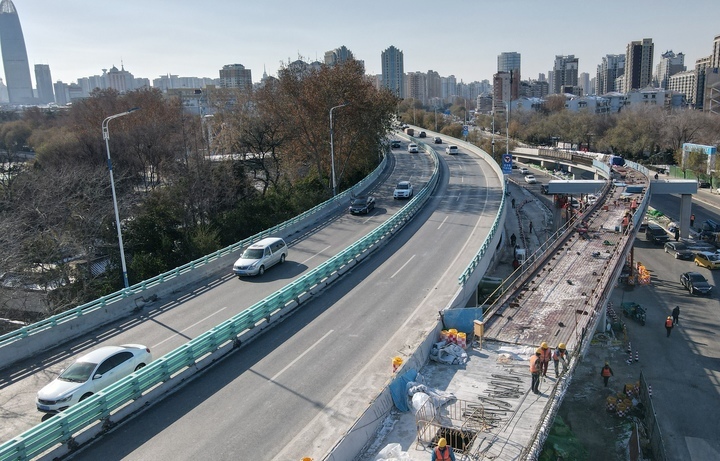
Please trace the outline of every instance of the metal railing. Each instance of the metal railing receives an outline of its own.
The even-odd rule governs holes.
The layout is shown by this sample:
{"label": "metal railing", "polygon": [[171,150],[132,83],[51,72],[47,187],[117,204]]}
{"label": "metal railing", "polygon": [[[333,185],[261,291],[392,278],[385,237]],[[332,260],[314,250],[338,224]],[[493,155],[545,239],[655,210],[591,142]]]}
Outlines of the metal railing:
{"label": "metal railing", "polygon": [[172,270],[82,305],[18,329],[0,336],[0,348],[10,343],[20,340],[68,321],[76,319],[94,311],[143,292],[148,289],[167,282],[196,269],[207,265],[234,252],[239,252],[244,248],[266,237],[276,235],[303,222],[312,220],[349,198],[354,190],[365,188],[379,176],[386,166],[386,156],[379,166],[369,175],[352,188],[287,221],[203,257],[187,263]]}
{"label": "metal railing", "polygon": [[430,148],[435,165],[428,184],[397,213],[370,233],[327,261],[268,297],[174,350],[155,360],[145,367],[5,443],[0,446],[0,461],[11,460],[26,460],[64,444],[73,445],[73,435],[98,423],[107,424],[113,413],[167,382],[169,386],[179,384],[170,379],[190,367],[194,366],[228,343],[235,343],[240,335],[254,328],[272,316],[283,315],[302,302],[301,297],[321,287],[344,268],[354,264],[389,240],[390,236],[402,228],[422,207],[430,197],[439,180],[439,159]]}

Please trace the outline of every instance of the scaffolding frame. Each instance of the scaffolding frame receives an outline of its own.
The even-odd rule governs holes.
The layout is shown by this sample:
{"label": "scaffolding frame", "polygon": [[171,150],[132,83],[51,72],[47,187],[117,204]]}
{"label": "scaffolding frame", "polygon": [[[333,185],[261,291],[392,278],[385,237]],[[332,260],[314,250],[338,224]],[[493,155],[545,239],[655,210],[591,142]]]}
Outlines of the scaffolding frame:
{"label": "scaffolding frame", "polygon": [[458,399],[440,407],[436,407],[430,397],[415,414],[417,431],[416,448],[423,447],[435,448],[440,437],[444,437],[456,454],[468,455],[478,434],[491,426],[486,421],[484,407],[480,404]]}

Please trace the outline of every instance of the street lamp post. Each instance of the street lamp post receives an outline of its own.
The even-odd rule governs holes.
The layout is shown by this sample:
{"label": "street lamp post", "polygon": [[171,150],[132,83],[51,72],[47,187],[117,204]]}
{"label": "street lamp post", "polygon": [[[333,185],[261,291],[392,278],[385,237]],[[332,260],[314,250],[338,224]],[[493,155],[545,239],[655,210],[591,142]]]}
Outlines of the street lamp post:
{"label": "street lamp post", "polygon": [[109,121],[129,114],[140,109],[136,107],[137,108],[132,108],[124,112],[107,117],[102,123],[102,129],[103,139],[105,140],[107,155],[108,166],[110,175],[112,194],[119,244],[121,259],[123,280],[125,289],[129,287],[124,249],[120,224],[120,221],[116,195],[112,165],[109,146],[109,132],[108,125]]}
{"label": "street lamp post", "polygon": [[506,113],[506,156],[509,155],[509,103],[505,101]]}
{"label": "street lamp post", "polygon": [[347,106],[350,103],[345,103],[340,105],[332,107],[329,112],[330,124],[330,140],[331,162],[331,174],[332,190],[333,198],[336,194],[336,178],[335,174],[334,153],[334,143],[333,136],[334,138],[333,117],[333,110],[339,108]]}
{"label": "street lamp post", "polygon": [[491,138],[492,152],[492,156],[494,160],[495,158],[495,138],[494,140],[495,134],[495,110],[493,106],[492,117],[492,133]]}

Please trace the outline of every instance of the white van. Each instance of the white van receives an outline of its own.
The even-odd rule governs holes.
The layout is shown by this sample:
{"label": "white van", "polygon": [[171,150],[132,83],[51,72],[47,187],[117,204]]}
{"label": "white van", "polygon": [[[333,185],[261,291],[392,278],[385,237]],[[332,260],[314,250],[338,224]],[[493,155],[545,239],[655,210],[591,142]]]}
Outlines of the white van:
{"label": "white van", "polygon": [[288,251],[287,245],[282,238],[265,238],[249,246],[235,263],[233,267],[233,271],[238,277],[258,275],[263,275],[265,270],[278,263],[283,263],[286,259]]}

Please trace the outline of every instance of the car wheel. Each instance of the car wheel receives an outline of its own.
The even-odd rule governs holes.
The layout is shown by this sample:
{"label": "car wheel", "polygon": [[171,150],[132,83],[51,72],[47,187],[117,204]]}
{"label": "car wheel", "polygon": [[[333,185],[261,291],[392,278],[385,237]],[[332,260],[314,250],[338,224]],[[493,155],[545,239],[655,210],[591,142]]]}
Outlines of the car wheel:
{"label": "car wheel", "polygon": [[285,254],[282,254],[280,260],[280,262],[281,264],[285,262],[286,256]]}
{"label": "car wheel", "polygon": [[665,249],[665,253],[668,253],[668,249],[666,247]]}
{"label": "car wheel", "polygon": [[87,393],[83,395],[79,400],[80,402],[88,398],[94,394],[91,393]]}
{"label": "car wheel", "polygon": [[265,270],[265,269],[264,265],[261,265],[258,271],[258,275],[260,275],[260,276],[264,274]]}
{"label": "car wheel", "polygon": [[699,262],[695,261],[696,266],[700,266]]}
{"label": "car wheel", "polygon": [[676,253],[675,255],[675,259],[679,259],[679,254]]}
{"label": "car wheel", "polygon": [[145,367],[146,365],[145,363],[141,363],[136,366],[134,371],[137,371]]}

